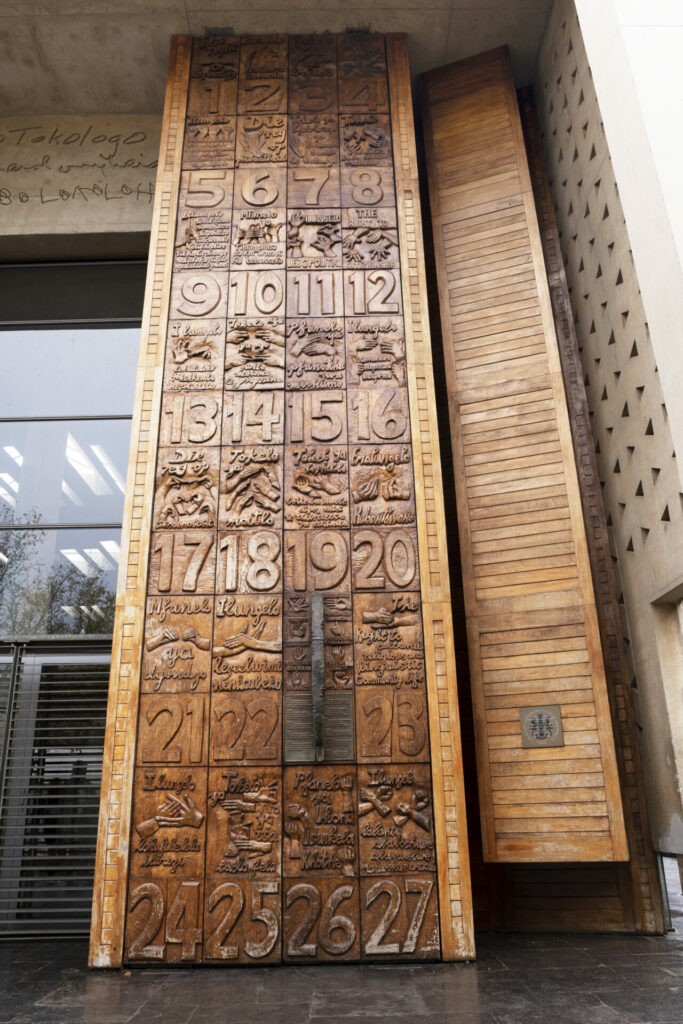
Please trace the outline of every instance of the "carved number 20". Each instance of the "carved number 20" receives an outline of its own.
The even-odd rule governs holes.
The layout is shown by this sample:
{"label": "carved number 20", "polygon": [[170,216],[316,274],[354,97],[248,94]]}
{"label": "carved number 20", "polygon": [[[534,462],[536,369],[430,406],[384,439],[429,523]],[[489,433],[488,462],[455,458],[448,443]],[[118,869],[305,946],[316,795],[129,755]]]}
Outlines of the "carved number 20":
{"label": "carved number 20", "polygon": [[363,560],[358,567],[355,582],[358,589],[384,589],[388,578],[390,585],[399,588],[409,587],[416,575],[417,563],[413,538],[404,530],[393,530],[385,537],[373,530],[361,530],[354,537],[354,550]]}

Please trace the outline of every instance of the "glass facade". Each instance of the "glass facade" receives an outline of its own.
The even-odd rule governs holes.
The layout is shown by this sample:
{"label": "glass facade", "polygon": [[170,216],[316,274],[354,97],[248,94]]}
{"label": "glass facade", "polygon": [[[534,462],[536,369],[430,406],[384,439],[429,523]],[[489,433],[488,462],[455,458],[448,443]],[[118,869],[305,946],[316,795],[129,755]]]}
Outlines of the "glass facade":
{"label": "glass facade", "polygon": [[144,264],[112,262],[0,267],[0,347],[4,380],[0,408],[0,936],[82,934],[89,926],[113,620],[138,349]]}
{"label": "glass facade", "polygon": [[64,325],[3,331],[0,337],[6,374],[0,432],[0,636],[7,638],[67,634],[107,634],[112,632],[117,569],[139,333],[138,326],[99,325]]}

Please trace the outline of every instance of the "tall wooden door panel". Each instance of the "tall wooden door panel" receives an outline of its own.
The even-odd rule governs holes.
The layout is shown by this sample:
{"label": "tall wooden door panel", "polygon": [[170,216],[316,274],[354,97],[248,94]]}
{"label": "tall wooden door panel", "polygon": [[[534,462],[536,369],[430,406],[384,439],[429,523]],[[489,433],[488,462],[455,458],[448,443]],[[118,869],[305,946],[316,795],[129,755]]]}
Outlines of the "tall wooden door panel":
{"label": "tall wooden door panel", "polygon": [[628,859],[628,855],[593,590],[561,370],[513,79],[506,49],[496,51],[423,75],[423,110],[451,428],[473,694],[485,858],[492,861],[588,861]]}
{"label": "tall wooden door panel", "polygon": [[177,41],[169,79],[134,445],[138,466],[129,491],[131,517],[126,579],[116,626],[120,650],[110,703],[111,770],[104,789],[91,962],[200,962],[227,964],[467,957],[473,954],[458,724],[438,448],[422,268],[409,78],[403,38],[356,33],[347,35],[215,37]]}

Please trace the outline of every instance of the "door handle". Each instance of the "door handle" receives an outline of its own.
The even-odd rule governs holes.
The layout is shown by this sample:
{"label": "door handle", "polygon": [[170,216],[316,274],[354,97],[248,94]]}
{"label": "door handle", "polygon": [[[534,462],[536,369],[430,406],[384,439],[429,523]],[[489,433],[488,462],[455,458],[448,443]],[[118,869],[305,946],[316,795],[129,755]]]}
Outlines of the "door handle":
{"label": "door handle", "polygon": [[324,759],[324,714],[325,692],[324,625],[323,595],[315,591],[312,595],[311,608],[312,681],[313,727],[314,737],[315,759],[318,763]]}

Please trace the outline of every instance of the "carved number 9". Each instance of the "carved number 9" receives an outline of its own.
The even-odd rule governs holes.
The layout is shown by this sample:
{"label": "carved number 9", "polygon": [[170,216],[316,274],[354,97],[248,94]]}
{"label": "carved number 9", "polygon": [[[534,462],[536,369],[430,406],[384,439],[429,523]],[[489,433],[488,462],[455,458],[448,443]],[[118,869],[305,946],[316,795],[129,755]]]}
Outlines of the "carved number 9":
{"label": "carved number 9", "polygon": [[[351,948],[356,938],[356,928],[350,919],[336,912],[341,903],[352,898],[354,894],[354,887],[350,885],[343,885],[334,890],[327,899],[321,913],[322,898],[317,888],[310,883],[297,883],[287,891],[286,905],[289,909],[292,904],[301,899],[306,900],[307,904],[303,918],[287,942],[287,955],[294,957],[298,956],[313,957],[317,955],[317,942],[306,943],[319,917],[318,942],[325,952],[333,956],[341,956]],[[341,932],[339,939],[334,937],[335,932]]]}
{"label": "carved number 9", "polygon": [[221,300],[222,295],[220,286],[214,278],[208,275],[194,275],[184,281],[181,288],[182,301],[177,307],[178,312],[185,316],[206,316],[217,307]]}

